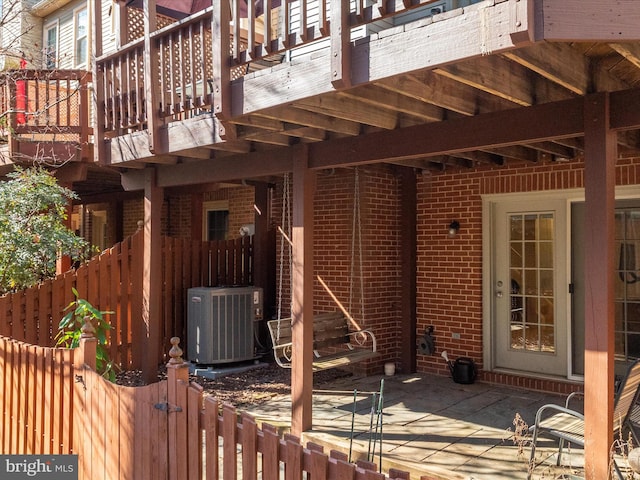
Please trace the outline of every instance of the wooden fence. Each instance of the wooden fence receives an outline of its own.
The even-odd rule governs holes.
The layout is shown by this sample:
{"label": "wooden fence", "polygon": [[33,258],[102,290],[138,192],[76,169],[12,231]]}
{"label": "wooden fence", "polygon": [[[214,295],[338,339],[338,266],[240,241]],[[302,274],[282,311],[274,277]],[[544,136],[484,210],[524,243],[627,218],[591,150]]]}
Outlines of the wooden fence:
{"label": "wooden fence", "polygon": [[[182,360],[177,338],[171,340],[166,380],[142,387],[125,387],[108,382],[94,371],[96,340],[89,335],[81,340],[81,346],[74,350],[40,347],[0,336],[0,447],[4,454],[78,454],[78,479],[96,480],[219,479],[299,479],[311,477],[315,480],[332,479],[382,480],[388,477],[375,471],[376,465],[366,462],[357,465],[347,462],[344,455],[336,452],[326,455],[321,446],[313,444],[303,447],[298,438],[290,435],[280,437],[274,427],[264,424],[260,429],[250,415],[240,414],[230,405],[220,405],[214,397],[204,395],[202,387],[189,381],[187,364]],[[405,472],[390,471],[390,478],[409,478]]]}
{"label": "wooden fence", "polygon": [[[144,345],[142,315],[142,265],[143,233],[139,232],[100,254],[78,268],[32,288],[0,297],[0,335],[40,346],[54,346],[59,322],[64,314],[64,310],[74,298],[71,288],[76,288],[81,298],[85,298],[100,310],[114,312],[107,317],[112,327],[108,338],[110,358],[123,369],[139,369],[145,349],[132,349],[131,344]],[[162,327],[162,344],[160,351],[164,351],[172,336],[186,337],[187,289],[196,286],[252,285],[252,237],[244,237],[234,240],[214,242],[193,241],[163,237],[162,314],[158,320]],[[158,363],[165,361],[159,357]]]}

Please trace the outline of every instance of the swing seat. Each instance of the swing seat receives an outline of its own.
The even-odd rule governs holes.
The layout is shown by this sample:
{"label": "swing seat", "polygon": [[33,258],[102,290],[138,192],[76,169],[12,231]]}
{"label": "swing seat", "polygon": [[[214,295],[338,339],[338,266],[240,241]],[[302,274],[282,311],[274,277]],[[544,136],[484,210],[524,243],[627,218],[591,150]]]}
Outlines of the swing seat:
{"label": "swing seat", "polygon": [[[317,314],[313,320],[313,345],[314,353],[313,370],[317,371],[341,367],[377,356],[375,335],[369,330],[349,331],[349,319],[340,311]],[[277,364],[284,368],[291,368],[291,361],[293,349],[291,318],[276,320],[271,320],[267,322],[272,341],[274,356]],[[320,353],[328,350],[331,353]]]}

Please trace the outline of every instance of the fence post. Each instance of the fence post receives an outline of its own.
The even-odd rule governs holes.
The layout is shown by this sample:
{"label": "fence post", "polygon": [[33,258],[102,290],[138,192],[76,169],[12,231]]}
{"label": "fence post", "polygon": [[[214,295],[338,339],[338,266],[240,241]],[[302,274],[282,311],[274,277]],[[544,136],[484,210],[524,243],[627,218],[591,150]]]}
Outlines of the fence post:
{"label": "fence post", "polygon": [[181,405],[180,391],[185,389],[188,384],[189,376],[188,364],[182,358],[182,351],[179,345],[180,341],[179,337],[173,337],[169,340],[172,346],[169,352],[170,359],[167,365],[167,401],[170,413],[168,419],[168,444],[169,480],[183,478],[181,474],[187,463],[186,420],[185,405]]}
{"label": "fence post", "polygon": [[83,325],[81,328],[81,335],[78,350],[79,348],[79,356],[77,364],[76,362],[76,368],[85,365],[96,371],[96,361],[97,339],[95,336],[95,329],[92,323],[90,316],[85,316]]}

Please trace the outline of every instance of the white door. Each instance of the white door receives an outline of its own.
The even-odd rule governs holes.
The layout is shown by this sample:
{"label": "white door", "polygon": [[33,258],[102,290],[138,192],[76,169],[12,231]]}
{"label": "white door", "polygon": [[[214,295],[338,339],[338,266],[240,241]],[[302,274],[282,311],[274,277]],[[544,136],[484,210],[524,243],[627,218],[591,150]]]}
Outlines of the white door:
{"label": "white door", "polygon": [[568,345],[567,324],[567,298],[568,292],[566,251],[567,231],[566,200],[536,200],[526,202],[507,201],[494,204],[494,234],[492,302],[494,367],[543,374],[567,376]]}

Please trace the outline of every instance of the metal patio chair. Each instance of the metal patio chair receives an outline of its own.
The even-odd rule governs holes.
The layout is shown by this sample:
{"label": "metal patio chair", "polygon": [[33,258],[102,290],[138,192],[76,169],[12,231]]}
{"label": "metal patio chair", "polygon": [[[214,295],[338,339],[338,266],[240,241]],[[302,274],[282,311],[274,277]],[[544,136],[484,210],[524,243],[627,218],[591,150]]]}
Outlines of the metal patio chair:
{"label": "metal patio chair", "polygon": [[[557,463],[559,467],[565,441],[584,448],[584,414],[569,408],[571,400],[583,392],[574,392],[568,396],[564,407],[559,405],[547,404],[539,408],[536,415],[534,425],[529,428],[532,435],[532,443],[528,477],[530,480],[535,466],[535,454],[537,438],[541,434],[557,438],[559,442]],[[614,437],[618,436],[620,430],[626,427],[630,430],[635,442],[638,443],[637,428],[632,419],[640,382],[640,360],[638,360],[629,367],[625,376],[621,381],[616,393],[614,411]],[[624,478],[614,459],[613,466],[620,480]]]}

